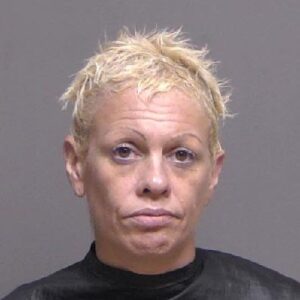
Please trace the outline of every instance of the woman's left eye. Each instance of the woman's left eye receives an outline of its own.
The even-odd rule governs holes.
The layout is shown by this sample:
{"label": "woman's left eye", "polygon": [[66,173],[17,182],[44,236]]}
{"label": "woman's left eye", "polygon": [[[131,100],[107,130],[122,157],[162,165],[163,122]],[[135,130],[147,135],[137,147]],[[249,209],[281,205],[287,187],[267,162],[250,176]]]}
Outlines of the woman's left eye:
{"label": "woman's left eye", "polygon": [[194,161],[196,157],[196,155],[193,151],[183,148],[178,148],[180,149],[176,149],[171,155],[171,157],[175,162],[180,163],[190,163]]}

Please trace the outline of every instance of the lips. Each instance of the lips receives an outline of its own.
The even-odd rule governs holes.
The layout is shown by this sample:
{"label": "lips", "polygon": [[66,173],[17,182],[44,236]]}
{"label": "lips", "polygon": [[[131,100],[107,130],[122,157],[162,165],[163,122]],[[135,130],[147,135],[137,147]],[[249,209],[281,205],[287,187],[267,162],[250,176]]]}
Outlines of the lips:
{"label": "lips", "polygon": [[145,208],[136,211],[129,215],[131,216],[128,217],[145,216],[151,216],[155,217],[162,216],[171,216],[176,217],[176,215],[170,211],[165,209],[159,208]]}
{"label": "lips", "polygon": [[175,218],[179,217],[174,213],[168,210],[160,208],[146,208],[135,211],[126,218],[136,226],[141,228],[144,229],[155,229],[168,226]]}

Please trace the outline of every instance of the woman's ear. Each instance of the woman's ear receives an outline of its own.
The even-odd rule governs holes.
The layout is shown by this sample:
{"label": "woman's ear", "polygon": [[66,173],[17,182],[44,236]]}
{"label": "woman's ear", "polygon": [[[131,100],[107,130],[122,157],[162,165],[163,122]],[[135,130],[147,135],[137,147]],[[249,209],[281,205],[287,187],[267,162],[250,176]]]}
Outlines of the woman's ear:
{"label": "woman's ear", "polygon": [[213,191],[214,190],[218,183],[219,177],[223,166],[225,155],[224,151],[222,150],[220,150],[215,156],[214,161],[212,173],[212,175],[210,187]]}
{"label": "woman's ear", "polygon": [[83,172],[83,163],[79,155],[76,150],[76,147],[74,137],[71,135],[67,135],[64,141],[63,149],[64,153],[65,165],[66,172],[70,183],[75,193],[78,197],[83,197],[85,193],[84,189]]}

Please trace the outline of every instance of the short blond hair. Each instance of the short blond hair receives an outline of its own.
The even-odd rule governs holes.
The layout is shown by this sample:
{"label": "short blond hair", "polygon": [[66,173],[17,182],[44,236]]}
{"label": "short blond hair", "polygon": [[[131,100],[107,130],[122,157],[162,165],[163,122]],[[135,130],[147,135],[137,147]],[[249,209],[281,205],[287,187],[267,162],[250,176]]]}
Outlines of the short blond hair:
{"label": "short blond hair", "polygon": [[99,102],[99,98],[115,93],[119,93],[129,87],[136,87],[138,93],[146,91],[149,96],[159,92],[166,92],[173,88],[178,88],[195,99],[202,102],[211,121],[210,144],[210,151],[212,155],[221,149],[218,133],[219,129],[219,120],[225,118],[228,114],[226,106],[228,95],[223,95],[221,91],[223,84],[215,75],[215,63],[207,58],[208,48],[196,49],[183,36],[181,29],[174,31],[156,30],[149,33],[139,32],[130,33],[128,29],[123,29],[115,41],[105,43],[94,56],[89,59],[85,67],[76,74],[74,79],[61,98],[65,106],[69,103],[74,103],[72,126],[71,130],[80,154],[85,155],[88,146],[89,132],[95,110],[95,104]]}

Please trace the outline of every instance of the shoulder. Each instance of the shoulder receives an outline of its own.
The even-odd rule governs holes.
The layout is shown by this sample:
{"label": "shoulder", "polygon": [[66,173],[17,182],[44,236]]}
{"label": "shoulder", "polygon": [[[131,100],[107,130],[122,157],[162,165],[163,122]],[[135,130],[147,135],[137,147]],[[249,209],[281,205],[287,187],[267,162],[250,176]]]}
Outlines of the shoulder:
{"label": "shoulder", "polygon": [[203,272],[206,277],[212,279],[220,284],[220,288],[226,291],[243,292],[254,295],[260,295],[261,299],[300,299],[300,283],[275,271],[249,260],[230,254],[212,250],[197,249],[197,253],[202,256],[204,261]]}
{"label": "shoulder", "polygon": [[78,262],[47,276],[33,282],[22,285],[15,290],[4,298],[1,300],[39,300],[46,299],[46,295],[54,290],[60,291],[60,290],[68,285],[73,286],[83,281],[82,277],[81,262]]}

